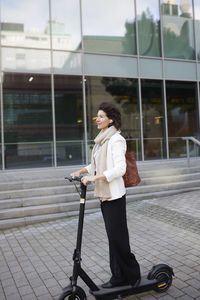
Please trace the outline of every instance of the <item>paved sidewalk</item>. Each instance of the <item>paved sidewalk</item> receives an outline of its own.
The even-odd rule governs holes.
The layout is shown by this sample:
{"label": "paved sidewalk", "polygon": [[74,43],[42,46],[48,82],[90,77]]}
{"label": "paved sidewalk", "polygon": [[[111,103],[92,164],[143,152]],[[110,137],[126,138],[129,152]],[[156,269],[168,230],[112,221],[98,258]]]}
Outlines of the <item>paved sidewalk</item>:
{"label": "paved sidewalk", "polygon": [[[137,299],[147,300],[158,299],[166,300],[175,299],[187,300],[192,299],[200,299],[200,191],[197,191],[159,199],[134,202],[127,205],[129,230],[132,249],[136,256],[141,266],[142,273],[147,273],[151,268],[153,264],[166,263],[173,267],[175,275],[172,286],[165,294],[159,294],[155,292],[150,292],[129,297],[130,300]],[[68,284],[68,279],[72,271],[72,256],[75,246],[77,223],[76,217],[70,219],[27,226],[0,232],[0,244],[1,248],[0,259],[0,300],[45,300],[58,299],[63,287]],[[82,257],[82,266],[95,282],[99,284],[109,279],[108,251],[107,240],[100,211],[85,217]],[[89,300],[95,299],[89,293],[87,288],[80,279],[79,284],[85,288]]]}

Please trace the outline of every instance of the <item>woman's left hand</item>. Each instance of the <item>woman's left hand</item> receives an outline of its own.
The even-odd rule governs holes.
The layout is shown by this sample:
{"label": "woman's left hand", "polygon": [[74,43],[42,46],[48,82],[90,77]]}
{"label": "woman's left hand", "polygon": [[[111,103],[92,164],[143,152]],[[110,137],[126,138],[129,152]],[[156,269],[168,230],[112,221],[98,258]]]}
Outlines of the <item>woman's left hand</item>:
{"label": "woman's left hand", "polygon": [[85,186],[90,182],[95,182],[96,180],[96,176],[86,176],[82,177],[81,181]]}

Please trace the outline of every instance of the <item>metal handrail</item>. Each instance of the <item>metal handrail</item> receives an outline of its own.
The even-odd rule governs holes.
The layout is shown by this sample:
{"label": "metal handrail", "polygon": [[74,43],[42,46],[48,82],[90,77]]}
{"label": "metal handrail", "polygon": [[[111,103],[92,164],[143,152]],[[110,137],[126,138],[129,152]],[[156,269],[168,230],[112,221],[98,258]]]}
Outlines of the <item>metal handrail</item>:
{"label": "metal handrail", "polygon": [[191,141],[197,145],[200,146],[200,141],[193,137],[182,137],[183,140],[186,140],[186,144],[187,160],[187,166],[190,167],[190,156],[189,145],[189,141]]}

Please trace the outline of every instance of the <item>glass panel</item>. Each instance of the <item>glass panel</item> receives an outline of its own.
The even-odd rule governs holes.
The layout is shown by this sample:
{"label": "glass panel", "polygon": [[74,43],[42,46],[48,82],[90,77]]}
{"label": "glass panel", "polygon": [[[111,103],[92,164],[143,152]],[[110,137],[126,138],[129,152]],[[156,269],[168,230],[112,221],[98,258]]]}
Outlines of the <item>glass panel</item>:
{"label": "glass panel", "polygon": [[98,131],[95,121],[94,122],[96,116],[98,107],[101,102],[111,102],[115,104],[120,110],[122,115],[122,126],[121,130],[122,134],[128,141],[128,149],[134,151],[137,159],[141,159],[140,131],[139,113],[138,96],[138,84],[137,80],[128,78],[100,77],[86,77],[86,89],[88,120],[88,148],[89,158],[90,160],[91,151],[94,137],[97,135]]}
{"label": "glass panel", "polygon": [[195,24],[196,38],[197,54],[199,61],[200,59],[200,4],[199,0],[194,0],[194,8],[195,20]]}
{"label": "glass panel", "polygon": [[53,49],[70,50],[77,50],[81,48],[81,42],[80,19],[80,13],[79,0],[62,0],[56,1],[58,0],[51,0],[52,10],[52,35]]}
{"label": "glass panel", "polygon": [[85,74],[89,75],[104,76],[110,76],[129,77],[137,77],[138,73],[137,58],[131,57],[113,56],[103,55],[85,54],[84,59],[85,57]]}
{"label": "glass panel", "polygon": [[42,0],[44,1],[37,0],[31,1],[21,0],[13,1],[1,0],[1,39],[2,45],[17,46],[21,47],[44,48],[50,48],[49,22],[49,9],[48,0]]}
{"label": "glass panel", "polygon": [[103,0],[102,1],[96,0],[91,1],[89,0],[83,0],[82,3],[83,11],[83,30],[84,48],[86,51],[97,52],[117,53],[128,54],[136,54],[135,22],[134,7],[134,1],[130,0],[124,0],[123,2],[120,0],[109,0],[111,1]]}
{"label": "glass panel", "polygon": [[161,56],[160,33],[160,22],[159,1],[157,0],[137,0],[137,4],[138,26],[139,47],[139,51],[140,55],[147,56],[153,56],[157,57]]}
{"label": "glass panel", "polygon": [[161,79],[163,78],[162,67],[162,60],[156,59],[141,58],[139,59],[140,65],[140,76],[144,78]]}
{"label": "glass panel", "polygon": [[14,71],[21,72],[33,72],[46,73],[50,73],[50,51],[48,50],[36,50],[21,48],[7,48],[2,47],[2,67],[3,71],[10,72]]}
{"label": "glass panel", "polygon": [[5,141],[5,160],[6,168],[18,168],[51,166],[53,157],[52,132],[51,85],[50,76],[45,75],[31,74],[4,73],[3,91],[4,111]]}
{"label": "glass panel", "polygon": [[192,0],[183,1],[179,0],[176,1],[172,0],[161,0],[161,8],[163,20],[163,29],[164,51],[165,57],[173,58],[188,59],[195,59],[194,46],[193,20]]}
{"label": "glass panel", "polygon": [[197,137],[198,133],[198,120],[197,97],[197,88],[196,83],[191,82],[183,82],[167,81],[166,84],[167,106],[168,116],[168,124],[169,146],[169,153],[171,158],[181,157],[185,157],[186,153],[185,142],[180,137],[192,136]]}
{"label": "glass panel", "polygon": [[84,133],[83,110],[82,87],[82,78],[79,76],[70,76],[54,75],[55,93],[55,102],[56,124],[57,151],[57,164],[62,165],[83,164],[85,160],[84,145]]}
{"label": "glass panel", "polygon": [[54,73],[61,74],[82,75],[81,57],[81,54],[77,53],[67,52],[59,51],[55,51],[54,50],[53,55]]}
{"label": "glass panel", "polygon": [[149,80],[141,80],[142,97],[142,101],[143,123],[144,147],[144,155],[145,159],[161,159],[166,157],[165,129],[164,113],[163,96],[163,90],[161,81]]}
{"label": "glass panel", "polygon": [[196,64],[195,62],[181,61],[169,61],[165,60],[164,62],[165,66],[165,77],[166,79],[185,80],[193,80],[193,81],[197,79]]}

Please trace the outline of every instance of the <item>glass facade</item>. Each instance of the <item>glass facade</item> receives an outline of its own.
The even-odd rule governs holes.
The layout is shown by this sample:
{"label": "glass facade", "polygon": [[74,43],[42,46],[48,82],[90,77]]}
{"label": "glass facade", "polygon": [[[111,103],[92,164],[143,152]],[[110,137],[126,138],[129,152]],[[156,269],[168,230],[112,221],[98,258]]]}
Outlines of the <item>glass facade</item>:
{"label": "glass facade", "polygon": [[145,159],[157,159],[166,158],[165,132],[165,123],[164,110],[163,87],[161,81],[149,80],[145,80],[143,79],[141,84],[142,98],[143,122],[144,149],[144,155]]}
{"label": "glass facade", "polygon": [[39,166],[51,166],[53,163],[53,149],[52,144],[53,140],[52,133],[52,117],[51,94],[51,82],[50,75],[27,74],[13,73],[4,73],[3,90],[4,137],[5,147],[5,167],[7,168]]}
{"label": "glass facade", "polygon": [[92,1],[88,0],[83,0],[82,2],[83,12],[83,43],[85,51],[94,52],[112,53],[121,54],[136,54],[136,43],[135,20],[135,10],[134,1],[130,0],[124,0],[122,5],[121,0],[111,0],[109,1],[105,0],[101,1],[95,0]]}
{"label": "glass facade", "polygon": [[137,10],[138,18],[137,16],[138,22],[138,26],[139,48],[139,54],[143,56],[152,56],[159,57],[161,56],[161,52],[160,29],[160,13],[158,0],[142,0],[144,1],[137,0]]}
{"label": "glass facade", "polygon": [[192,5],[192,0],[188,0],[184,1],[183,0],[171,1],[162,0],[161,3],[162,21],[163,25],[162,32],[163,30],[164,52],[165,57],[172,58],[188,59],[191,60],[195,58],[194,35],[194,27],[193,25],[194,21]]}
{"label": "glass facade", "polygon": [[1,44],[4,46],[15,46],[19,47],[42,48],[50,48],[50,44],[49,21],[49,7],[48,0],[40,1],[41,0],[29,1],[22,0],[14,1],[7,1],[3,0],[5,1],[1,1]]}
{"label": "glass facade", "polygon": [[[93,140],[97,133],[95,122],[98,105],[104,101],[115,103],[122,113],[122,134],[127,140],[128,149],[135,151],[137,160],[145,160],[179,158],[186,156],[185,142],[181,137],[190,136],[200,138],[199,124],[200,116],[200,5],[198,0],[113,0],[106,1],[74,0],[15,1],[0,0],[0,29],[1,33],[0,46],[0,157],[0,170],[8,169],[63,166],[87,163],[90,159]],[[196,149],[191,147],[191,155],[196,155]]]}
{"label": "glass facade", "polygon": [[167,103],[168,126],[169,142],[169,149],[170,157],[182,157],[185,152],[185,142],[180,138],[186,136],[192,136],[198,139],[198,126],[197,121],[198,117],[197,100],[196,84],[188,82],[184,82],[168,81],[166,85]]}
{"label": "glass facade", "polygon": [[84,134],[83,107],[81,76],[73,76],[57,75],[54,77],[55,97],[55,109],[56,131],[57,164],[60,165],[79,164],[84,163],[85,159]]}
{"label": "glass facade", "polygon": [[200,61],[200,2],[198,0],[194,0],[194,6],[195,22],[195,31],[196,45],[197,53],[197,57]]}

